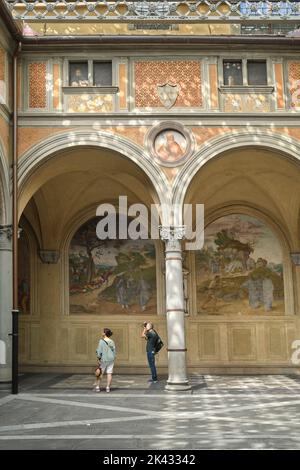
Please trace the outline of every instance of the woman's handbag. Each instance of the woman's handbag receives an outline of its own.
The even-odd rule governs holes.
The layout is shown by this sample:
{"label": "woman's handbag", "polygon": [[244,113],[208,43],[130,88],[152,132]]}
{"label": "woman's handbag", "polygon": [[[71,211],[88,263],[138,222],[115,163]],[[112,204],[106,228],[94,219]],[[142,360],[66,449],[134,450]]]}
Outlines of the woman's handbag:
{"label": "woman's handbag", "polygon": [[96,377],[100,377],[102,374],[102,370],[100,362],[100,359],[96,367],[95,368],[95,375]]}

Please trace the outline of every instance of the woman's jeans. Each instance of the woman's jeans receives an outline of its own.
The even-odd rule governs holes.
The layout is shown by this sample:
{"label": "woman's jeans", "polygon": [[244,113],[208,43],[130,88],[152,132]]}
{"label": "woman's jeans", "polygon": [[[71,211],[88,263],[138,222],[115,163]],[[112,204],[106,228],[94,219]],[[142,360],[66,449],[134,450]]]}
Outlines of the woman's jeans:
{"label": "woman's jeans", "polygon": [[147,355],[148,361],[152,376],[152,380],[157,380],[157,373],[155,365],[155,356],[153,352],[151,351],[146,353],[148,354]]}

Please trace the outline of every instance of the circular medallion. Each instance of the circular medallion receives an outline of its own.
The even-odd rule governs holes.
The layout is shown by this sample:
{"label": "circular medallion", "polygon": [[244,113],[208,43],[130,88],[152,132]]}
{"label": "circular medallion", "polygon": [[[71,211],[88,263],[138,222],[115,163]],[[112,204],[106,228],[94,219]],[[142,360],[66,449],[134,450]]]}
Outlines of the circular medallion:
{"label": "circular medallion", "polygon": [[193,151],[192,139],[190,134],[181,123],[171,122],[164,122],[156,126],[150,130],[146,138],[146,146],[151,156],[162,165],[172,167],[183,164],[192,153]]}

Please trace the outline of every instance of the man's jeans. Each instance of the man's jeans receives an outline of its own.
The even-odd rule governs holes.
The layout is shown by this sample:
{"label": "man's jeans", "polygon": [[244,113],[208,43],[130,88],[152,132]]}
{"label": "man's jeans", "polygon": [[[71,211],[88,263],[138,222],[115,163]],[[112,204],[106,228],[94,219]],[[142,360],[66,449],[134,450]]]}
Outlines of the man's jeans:
{"label": "man's jeans", "polygon": [[147,355],[148,361],[152,376],[152,380],[157,380],[157,373],[155,365],[155,356],[153,352],[151,351],[152,352],[147,352]]}

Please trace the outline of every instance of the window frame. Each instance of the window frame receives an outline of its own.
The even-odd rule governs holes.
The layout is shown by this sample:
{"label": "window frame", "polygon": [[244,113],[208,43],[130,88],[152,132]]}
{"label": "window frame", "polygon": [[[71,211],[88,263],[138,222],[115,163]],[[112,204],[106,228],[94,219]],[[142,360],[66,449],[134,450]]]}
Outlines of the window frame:
{"label": "window frame", "polygon": [[[92,86],[100,88],[105,88],[114,86],[113,85],[114,80],[113,67],[113,61],[111,60],[107,60],[103,59],[101,60],[93,59],[91,62],[91,76]],[[111,83],[108,85],[102,85],[104,86],[94,84],[94,67],[95,63],[99,64],[100,63],[106,63],[104,64],[110,63],[111,65]]]}
{"label": "window frame", "polygon": [[76,64],[82,63],[86,63],[87,65],[87,69],[88,75],[87,73],[88,79],[88,84],[87,86],[91,86],[90,67],[89,60],[85,59],[85,60],[76,59],[74,60],[69,60],[68,63],[67,72],[68,74],[66,82],[66,85],[70,87],[77,88],[86,88],[86,86],[75,85],[76,86],[71,85],[70,82],[71,79],[70,74],[70,65],[73,64],[78,63]]}
{"label": "window frame", "polygon": [[[72,89],[76,94],[76,90],[86,90],[90,89],[95,90],[106,90],[112,93],[117,93],[118,89],[118,85],[115,85],[116,79],[116,72],[115,61],[112,57],[107,58],[102,56],[103,57],[97,57],[89,58],[80,56],[76,57],[68,58],[64,60],[64,74],[63,87],[64,91],[70,90],[70,94]],[[70,63],[79,63],[84,62],[88,64],[88,86],[74,86],[70,85]],[[104,86],[100,86],[94,85],[94,62],[101,63],[99,62],[111,63],[112,71],[112,84]]]}
{"label": "window frame", "polygon": [[[242,57],[221,57],[221,69],[220,74],[222,78],[221,83],[221,88],[225,89],[244,88],[255,88],[268,87],[272,86],[271,83],[271,78],[269,62],[268,58],[262,57]],[[224,82],[224,62],[242,61],[242,84],[236,85],[226,85]],[[252,85],[248,83],[248,62],[264,62],[266,65],[266,83],[261,85],[255,84],[257,85]]]}
{"label": "window frame", "polygon": [[[267,86],[268,84],[268,67],[267,60],[261,59],[248,59],[247,62],[247,85],[256,87],[257,86]],[[249,71],[248,64],[251,63],[265,63],[266,77],[265,83],[257,84],[249,84]]]}
{"label": "window frame", "polygon": [[[242,86],[244,85],[244,62],[242,58],[233,58],[229,59],[223,59],[222,62],[222,71],[223,83],[222,81],[223,86],[229,87]],[[242,83],[233,85],[225,84],[225,79],[224,66],[226,62],[231,63],[236,62],[234,63],[240,62],[241,64],[241,71]]]}

